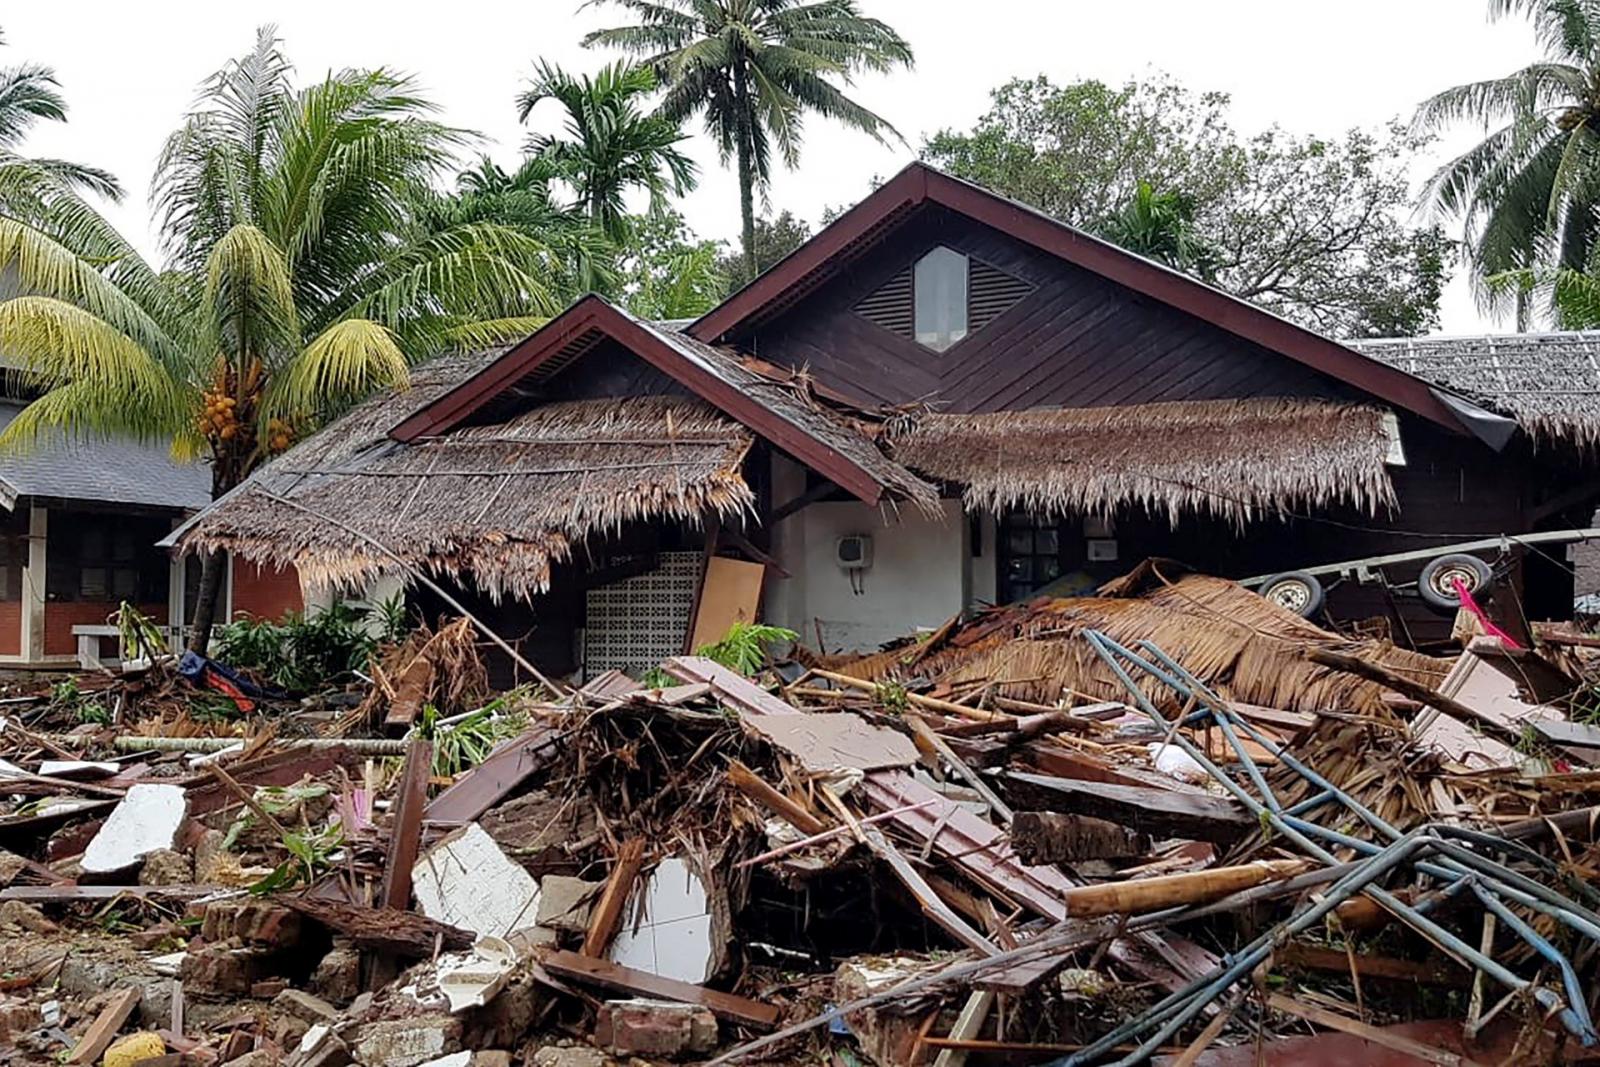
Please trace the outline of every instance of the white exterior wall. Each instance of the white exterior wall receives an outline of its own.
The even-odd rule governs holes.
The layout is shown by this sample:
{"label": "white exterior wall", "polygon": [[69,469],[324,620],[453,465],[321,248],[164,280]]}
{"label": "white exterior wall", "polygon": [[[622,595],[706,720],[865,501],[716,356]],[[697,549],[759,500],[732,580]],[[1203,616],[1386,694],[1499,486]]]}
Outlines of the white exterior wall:
{"label": "white exterior wall", "polygon": [[[779,523],[772,531],[772,555],[793,577],[769,577],[765,603],[765,621],[793,629],[807,647],[817,647],[819,626],[825,651],[870,651],[885,642],[923,628],[937,627],[968,604],[970,595],[968,525],[958,500],[946,500],[943,518],[929,518],[910,505],[880,508],[856,501],[814,503]],[[840,536],[867,534],[873,539],[873,562],[863,573],[864,593],[854,595],[849,574],[835,563],[835,545]],[[772,499],[778,505],[805,490],[804,470],[779,456],[775,461]]]}

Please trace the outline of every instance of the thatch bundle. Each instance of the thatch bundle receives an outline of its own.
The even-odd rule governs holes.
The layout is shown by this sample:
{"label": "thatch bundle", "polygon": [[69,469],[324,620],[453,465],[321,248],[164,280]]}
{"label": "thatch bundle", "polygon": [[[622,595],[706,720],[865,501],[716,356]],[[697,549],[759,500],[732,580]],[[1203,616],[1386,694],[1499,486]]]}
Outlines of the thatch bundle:
{"label": "thatch bundle", "polygon": [[[1053,702],[1070,692],[1095,700],[1126,700],[1126,691],[1081,635],[1095,629],[1130,647],[1149,639],[1228,699],[1294,711],[1336,710],[1380,713],[1380,685],[1309,662],[1300,654],[1308,645],[1353,652],[1435,687],[1442,681],[1449,662],[1396,648],[1385,642],[1351,642],[1318,627],[1228,580],[1192,574],[1160,579],[1161,568],[1146,564],[1111,589],[1119,595],[1040,599],[987,612],[952,634],[943,648],[926,653],[914,671],[952,689],[987,682],[990,693],[1030,701]],[[904,649],[873,655],[839,669],[854,676],[877,679],[895,676],[905,658]],[[1132,671],[1150,697],[1170,713],[1180,708],[1171,691],[1151,678]]]}
{"label": "thatch bundle", "polygon": [[1378,407],[1279,398],[1172,402],[1131,406],[967,414],[927,414],[904,421],[891,438],[894,458],[924,474],[964,486],[966,507],[998,514],[1011,507],[1039,514],[1107,514],[1126,506],[1166,515],[1175,526],[1182,511],[1213,515],[1240,524],[1263,515],[1346,502],[1371,515],[1397,502],[1385,465],[1389,442]]}
{"label": "thatch bundle", "polygon": [[[707,513],[728,516],[753,506],[754,497],[740,470],[753,438],[749,431],[697,400],[675,397],[586,400],[548,404],[493,425],[470,426],[408,445],[385,436],[397,420],[393,395],[371,401],[283,456],[201,516],[178,542],[186,550],[226,549],[249,559],[296,567],[302,579],[316,585],[352,585],[397,568],[390,551],[408,563],[453,577],[466,575],[491,594],[531,595],[548,588],[552,565],[567,559],[586,538],[617,531],[624,523],[651,518],[696,523]],[[462,379],[458,367],[437,375],[451,384]],[[408,395],[402,403],[410,410],[430,397]],[[307,511],[285,506],[267,494],[284,497]],[[418,388],[438,391],[430,376]]]}
{"label": "thatch bundle", "polygon": [[1436,337],[1351,341],[1348,346],[1397,368],[1469,396],[1490,409],[1512,416],[1541,447],[1566,445],[1586,449],[1600,448],[1600,331],[1532,333],[1467,337]]}

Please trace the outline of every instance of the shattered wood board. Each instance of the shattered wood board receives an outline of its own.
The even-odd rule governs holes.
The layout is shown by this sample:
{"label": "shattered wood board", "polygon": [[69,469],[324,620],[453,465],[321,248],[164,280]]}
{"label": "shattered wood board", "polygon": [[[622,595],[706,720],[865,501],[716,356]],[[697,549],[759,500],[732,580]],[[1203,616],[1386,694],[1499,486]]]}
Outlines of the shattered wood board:
{"label": "shattered wood board", "polygon": [[624,920],[608,953],[611,960],[620,966],[691,984],[701,984],[715,973],[719,955],[709,897],[702,879],[682,857],[668,857],[634,887],[624,911]]}
{"label": "shattered wood board", "polygon": [[488,834],[476,824],[470,824],[426,850],[412,869],[413,891],[423,915],[481,936],[502,936],[535,925],[539,893],[538,885],[525,869],[508,858]]}
{"label": "shattered wood board", "polygon": [[[1439,687],[1441,693],[1471,707],[1515,733],[1520,734],[1526,725],[1564,719],[1559,712],[1547,706],[1529,704],[1520,699],[1516,682],[1469,649],[1460,655]],[[1464,723],[1443,712],[1429,707],[1418,716],[1429,720],[1417,733],[1418,740],[1424,742],[1454,761],[1474,770],[1522,766],[1527,760],[1504,742],[1486,735],[1480,727]]]}
{"label": "shattered wood board", "polygon": [[872,806],[881,812],[902,809],[890,821],[922,841],[932,838],[934,850],[951,859],[981,884],[998,887],[1008,896],[1037,913],[1058,922],[1068,917],[1063,895],[1075,885],[1058,870],[1048,866],[1027,866],[1015,855],[1002,832],[992,824],[915,780],[902,770],[882,770],[866,774],[862,787]]}
{"label": "shattered wood board", "polygon": [[476,767],[458,779],[426,805],[423,814],[425,823],[454,825],[474,821],[546,765],[556,753],[556,745],[562,735],[544,723],[534,723],[528,730],[498,747]]}
{"label": "shattered wood board", "polygon": [[851,712],[820,712],[795,715],[764,715],[742,710],[740,719],[746,727],[793,755],[807,770],[825,773],[841,767],[865,770],[911,766],[917,762],[918,754],[912,740],[893,730],[872,725]]}
{"label": "shattered wood board", "polygon": [[681,652],[699,578],[703,553],[697,551],[661,552],[657,569],[585,592],[584,669],[587,678],[611,669],[638,674]]}
{"label": "shattered wood board", "polygon": [[187,815],[187,801],[184,789],[174,785],[138,784],[131,787],[84,851],[81,863],[83,871],[94,873],[109,873],[134,866],[150,853],[172,847],[179,829]]}

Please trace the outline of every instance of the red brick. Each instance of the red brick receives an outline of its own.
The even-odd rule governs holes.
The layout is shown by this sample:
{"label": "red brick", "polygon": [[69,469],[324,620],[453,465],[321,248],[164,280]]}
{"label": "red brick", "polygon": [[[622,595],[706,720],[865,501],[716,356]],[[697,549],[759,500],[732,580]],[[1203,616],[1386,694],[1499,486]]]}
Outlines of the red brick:
{"label": "red brick", "polygon": [[709,1051],[717,1042],[717,1023],[709,1010],[698,1005],[652,1000],[635,999],[607,1001],[599,1010],[594,1035],[595,1041],[619,1056],[665,1057],[669,1058]]}

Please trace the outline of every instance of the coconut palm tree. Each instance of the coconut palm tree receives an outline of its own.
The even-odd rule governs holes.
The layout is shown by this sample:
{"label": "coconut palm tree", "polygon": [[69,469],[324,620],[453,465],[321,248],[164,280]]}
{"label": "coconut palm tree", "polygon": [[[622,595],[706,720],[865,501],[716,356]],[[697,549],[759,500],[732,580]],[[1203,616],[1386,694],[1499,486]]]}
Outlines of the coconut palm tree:
{"label": "coconut palm tree", "polygon": [[1582,270],[1596,242],[1600,203],[1600,5],[1591,0],[1490,0],[1491,17],[1518,15],[1529,17],[1546,58],[1503,77],[1456,86],[1422,103],[1414,120],[1420,128],[1434,132],[1464,122],[1482,123],[1490,131],[1480,142],[1443,166],[1430,180],[1425,197],[1438,212],[1465,221],[1468,252],[1482,301],[1491,308],[1515,301],[1520,328],[1527,328],[1529,285],[1504,283],[1506,278],[1524,279],[1535,270]]}
{"label": "coconut palm tree", "polygon": [[654,211],[664,206],[668,194],[682,196],[695,186],[695,165],[677,146],[685,139],[680,122],[644,112],[640,105],[658,86],[650,69],[621,62],[608,66],[594,76],[576,77],[541,59],[529,88],[517,96],[519,120],[526,121],[535,107],[547,98],[559,102],[565,111],[564,137],[533,135],[525,144],[528,154],[577,191],[579,204],[596,228],[614,240],[623,239],[629,221],[624,196],[635,187],[648,191]]}
{"label": "coconut palm tree", "polygon": [[755,275],[754,196],[770,186],[774,146],[788,167],[797,166],[802,140],[802,122],[808,111],[836,120],[882,141],[901,137],[889,122],[847,96],[837,82],[848,86],[858,71],[882,72],[914,63],[910,45],[886,23],[862,15],[853,0],[631,0],[590,0],[590,4],[615,3],[636,16],[636,24],[595,31],[583,43],[614,47],[645,58],[666,89],[658,113],[677,123],[700,113],[724,160],[734,159],[740,186],[743,248],[747,273]]}
{"label": "coconut palm tree", "polygon": [[[321,421],[374,388],[405,383],[409,365],[448,346],[499,341],[523,335],[556,309],[556,298],[545,285],[551,253],[541,242],[496,222],[426,225],[416,207],[466,138],[440,122],[409,80],[382,70],[351,70],[297,89],[270,26],[250,53],[215,74],[160,158],[153,193],[169,265],[160,273],[130,250],[112,265],[80,255],[54,236],[21,220],[0,219],[0,269],[16,272],[21,295],[0,304],[0,345],[42,392],[0,435],[0,447],[25,448],[47,431],[171,440],[175,453],[209,460],[214,494],[224,493]],[[215,556],[204,560],[192,647],[205,648],[224,567]]]}
{"label": "coconut palm tree", "polygon": [[1195,207],[1192,198],[1177,192],[1158,192],[1148,181],[1140,181],[1128,201],[1114,214],[1102,222],[1097,231],[1101,236],[1130,251],[1210,281],[1214,274],[1215,253],[1197,233],[1194,221]]}

